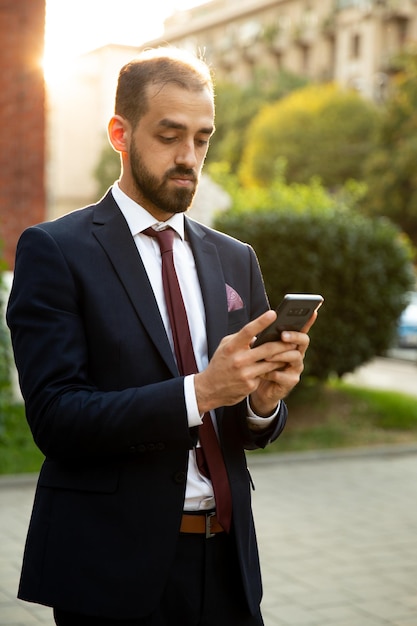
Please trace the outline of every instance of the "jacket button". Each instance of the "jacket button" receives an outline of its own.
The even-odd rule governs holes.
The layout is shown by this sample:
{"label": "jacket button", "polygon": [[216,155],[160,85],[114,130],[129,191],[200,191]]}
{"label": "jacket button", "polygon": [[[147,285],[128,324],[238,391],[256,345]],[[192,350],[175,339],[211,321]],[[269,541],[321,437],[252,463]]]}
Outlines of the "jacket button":
{"label": "jacket button", "polygon": [[183,484],[186,480],[186,473],[182,471],[179,471],[174,474],[174,482],[178,484]]}

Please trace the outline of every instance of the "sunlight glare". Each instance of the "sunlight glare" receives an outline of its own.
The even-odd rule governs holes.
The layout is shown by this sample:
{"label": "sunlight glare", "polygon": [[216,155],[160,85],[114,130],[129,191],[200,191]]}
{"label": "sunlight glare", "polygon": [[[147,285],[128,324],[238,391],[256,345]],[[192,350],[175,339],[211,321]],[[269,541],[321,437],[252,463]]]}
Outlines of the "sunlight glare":
{"label": "sunlight glare", "polygon": [[176,10],[186,9],[202,3],[202,0],[155,0],[146,3],[142,0],[46,0],[45,45],[43,65],[45,80],[50,84],[58,84],[74,67],[75,59],[85,53],[111,43],[132,46],[138,46],[163,34],[163,21]]}

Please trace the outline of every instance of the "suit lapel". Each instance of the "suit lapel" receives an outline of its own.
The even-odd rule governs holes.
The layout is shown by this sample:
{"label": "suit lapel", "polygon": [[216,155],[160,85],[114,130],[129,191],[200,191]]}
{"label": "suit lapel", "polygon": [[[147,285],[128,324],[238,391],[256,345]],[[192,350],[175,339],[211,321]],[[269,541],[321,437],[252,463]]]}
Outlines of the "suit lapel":
{"label": "suit lapel", "polygon": [[109,192],[96,207],[93,220],[93,233],[107,254],[137,313],[152,340],[174,376],[178,376],[178,372],[154,295],[146,271],[123,215]]}
{"label": "suit lapel", "polygon": [[[205,232],[198,223],[186,217],[185,222],[186,234],[192,248],[202,293],[206,316],[206,327],[209,359],[211,358],[218,345],[227,332],[228,324],[227,299],[225,285],[225,279],[221,263],[218,254],[216,246],[207,241]],[[216,415],[220,438],[223,436],[221,427],[224,408],[220,406],[216,411]]]}
{"label": "suit lapel", "polygon": [[186,217],[185,224],[188,239],[192,248],[202,293],[206,315],[207,340],[209,359],[212,356],[220,341],[227,332],[227,302],[225,286],[225,279],[216,246],[208,241],[204,231],[198,223]]}
{"label": "suit lapel", "polygon": [[[146,272],[126,222],[110,191],[96,206],[93,221],[93,233],[107,254],[137,313],[153,342],[170,369],[173,375],[177,376],[178,372],[154,295]],[[207,241],[205,232],[198,223],[186,217],[185,222],[186,234],[192,248],[205,307],[208,349],[210,359],[227,330],[227,301],[225,287],[225,279],[216,246]]]}

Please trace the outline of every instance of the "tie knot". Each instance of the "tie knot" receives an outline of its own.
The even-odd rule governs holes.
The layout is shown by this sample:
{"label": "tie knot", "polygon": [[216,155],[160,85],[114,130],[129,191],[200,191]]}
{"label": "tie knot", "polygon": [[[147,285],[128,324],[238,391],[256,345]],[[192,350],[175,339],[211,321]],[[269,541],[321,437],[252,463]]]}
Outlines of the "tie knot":
{"label": "tie knot", "polygon": [[142,232],[148,236],[156,238],[160,246],[161,254],[173,250],[174,230],[170,227],[163,230],[158,231],[151,227],[149,227]]}

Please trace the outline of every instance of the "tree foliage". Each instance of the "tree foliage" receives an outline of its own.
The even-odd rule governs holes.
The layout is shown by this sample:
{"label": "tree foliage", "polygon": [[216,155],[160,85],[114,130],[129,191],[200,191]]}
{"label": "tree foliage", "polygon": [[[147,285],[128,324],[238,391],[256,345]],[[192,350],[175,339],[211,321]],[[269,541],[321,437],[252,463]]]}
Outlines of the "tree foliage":
{"label": "tree foliage", "polygon": [[378,118],[377,108],[355,92],[341,89],[332,84],[327,85],[312,85],[296,91],[279,101],[265,106],[254,119],[249,130],[239,172],[242,183],[246,186],[255,185],[264,186],[269,185],[275,176],[275,164],[278,159],[285,159],[287,166],[286,174],[289,181],[306,183],[314,176],[318,176],[326,188],[336,188],[342,185],[349,179],[362,179],[362,164],[372,148],[372,142]]}
{"label": "tree foliage", "polygon": [[417,85],[417,50],[397,59],[399,71],[394,79],[391,94],[384,108],[374,150],[369,156],[365,169],[365,178],[369,191],[363,202],[364,209],[371,215],[385,215],[392,219],[409,235],[413,242],[417,245]]}
{"label": "tree foliage", "polygon": [[216,131],[210,143],[210,148],[207,158],[208,163],[224,161],[228,163],[232,172],[236,172],[240,162],[246,139],[247,130],[250,123],[265,103],[278,100],[305,84],[305,79],[286,72],[273,73],[260,67],[255,73],[252,82],[242,85],[234,83],[220,82],[216,85]]}
{"label": "tree foliage", "polygon": [[0,436],[4,426],[6,408],[11,400],[11,344],[9,332],[6,326],[5,319],[6,291],[3,276],[2,268],[0,266]]}
{"label": "tree foliage", "polygon": [[343,195],[332,198],[318,182],[308,185],[295,184],[287,185],[281,178],[274,182],[269,191],[264,188],[241,191],[235,196],[233,208],[217,217],[215,227],[253,245],[258,255],[271,305],[276,307],[286,292],[320,293],[326,298],[318,319],[311,331],[311,342],[306,363],[306,374],[324,380],[333,375],[341,376],[386,350],[392,343],[397,320],[406,303],[406,294],[413,286],[414,277],[411,262],[411,249],[407,240],[392,223],[382,218],[367,218],[350,206],[356,205],[358,189],[345,189]]}
{"label": "tree foliage", "polygon": [[112,147],[107,140],[103,144],[103,145],[96,168],[95,168],[93,173],[97,186],[97,192],[99,196],[102,196],[120,175],[120,156]]}

